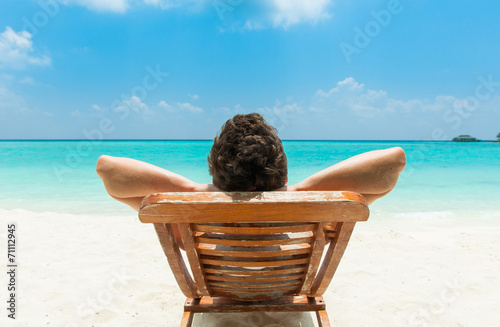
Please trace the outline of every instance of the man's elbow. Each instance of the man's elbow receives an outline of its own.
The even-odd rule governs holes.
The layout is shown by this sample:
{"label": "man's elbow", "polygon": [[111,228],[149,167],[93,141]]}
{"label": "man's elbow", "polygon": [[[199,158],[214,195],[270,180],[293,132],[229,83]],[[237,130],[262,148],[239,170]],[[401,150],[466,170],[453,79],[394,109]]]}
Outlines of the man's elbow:
{"label": "man's elbow", "polygon": [[404,150],[400,147],[395,147],[391,149],[393,153],[392,154],[393,158],[394,166],[399,175],[404,169],[406,165],[406,156]]}
{"label": "man's elbow", "polygon": [[403,149],[399,147],[395,147],[388,150],[388,155],[385,167],[382,171],[384,172],[384,178],[380,182],[379,186],[382,191],[386,194],[392,190],[396,186],[399,176],[404,169],[406,165],[406,158],[405,153]]}
{"label": "man's elbow", "polygon": [[98,160],[96,166],[96,172],[101,179],[104,179],[109,173],[112,169],[113,165],[113,157],[106,155],[101,155]]}

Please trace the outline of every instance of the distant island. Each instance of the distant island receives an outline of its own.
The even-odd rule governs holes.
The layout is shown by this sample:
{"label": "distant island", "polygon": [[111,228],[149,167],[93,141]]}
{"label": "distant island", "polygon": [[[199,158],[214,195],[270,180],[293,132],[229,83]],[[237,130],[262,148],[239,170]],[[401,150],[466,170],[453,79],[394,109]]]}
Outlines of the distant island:
{"label": "distant island", "polygon": [[461,135],[452,139],[452,142],[479,142],[479,140],[469,135]]}
{"label": "distant island", "polygon": [[[476,138],[469,135],[460,135],[458,136],[453,138],[452,141],[453,142],[481,142],[481,140],[476,139]],[[500,132],[497,136],[497,141],[487,141],[490,142],[500,142]]]}

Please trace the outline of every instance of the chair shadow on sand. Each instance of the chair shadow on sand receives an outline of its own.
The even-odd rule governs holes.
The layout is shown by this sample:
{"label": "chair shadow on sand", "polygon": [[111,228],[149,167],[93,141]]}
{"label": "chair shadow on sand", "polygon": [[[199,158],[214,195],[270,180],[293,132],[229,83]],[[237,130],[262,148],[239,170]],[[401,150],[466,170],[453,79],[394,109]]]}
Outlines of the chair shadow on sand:
{"label": "chair shadow on sand", "polygon": [[195,327],[313,327],[317,326],[314,322],[311,312],[252,312],[250,313],[200,313],[195,315],[192,326]]}

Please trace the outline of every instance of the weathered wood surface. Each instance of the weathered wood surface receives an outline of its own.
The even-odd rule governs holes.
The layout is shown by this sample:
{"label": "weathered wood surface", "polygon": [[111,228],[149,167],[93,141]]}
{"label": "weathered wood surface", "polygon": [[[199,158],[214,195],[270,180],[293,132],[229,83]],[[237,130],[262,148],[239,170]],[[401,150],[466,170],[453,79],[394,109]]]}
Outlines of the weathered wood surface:
{"label": "weathered wood surface", "polygon": [[325,256],[310,292],[309,296],[320,296],[324,294],[330,283],[337,269],[349,241],[351,235],[355,226],[355,223],[344,223],[340,224],[337,224],[336,237],[330,244],[327,252]]}
{"label": "weathered wood surface", "polygon": [[[322,295],[332,279],[346,248],[356,222],[368,219],[369,211],[364,198],[358,194],[350,192],[223,192],[203,193],[160,193],[144,198],[139,214],[141,221],[153,223],[175,277],[184,294],[190,298],[186,303],[182,326],[190,326],[195,312],[215,312],[282,311],[315,311],[320,326],[330,326]],[[182,257],[178,245],[182,240],[191,269],[191,275]],[[179,229],[179,238],[174,235],[174,227]],[[327,251],[323,258],[326,245]]]}
{"label": "weathered wood surface", "polygon": [[267,312],[307,311],[311,311],[324,310],[326,306],[322,297],[313,298],[309,298],[305,296],[289,296],[281,298],[269,300],[246,302],[231,300],[226,298],[208,297],[204,297],[197,301],[194,299],[187,299],[184,307],[185,311],[196,312],[254,312],[258,311]]}
{"label": "weathered wood surface", "polygon": [[186,266],[181,254],[173,232],[171,226],[168,224],[162,224],[158,223],[154,225],[159,240],[177,282],[183,293],[188,297],[198,297],[200,294],[197,289],[196,285],[192,279]]}
{"label": "weathered wood surface", "polygon": [[369,211],[364,198],[359,194],[351,192],[320,191],[322,192],[200,192],[160,193],[148,196],[142,201],[139,217],[143,223],[182,223],[189,222],[193,223],[272,222],[286,221],[295,222],[346,221],[351,222],[368,220]]}
{"label": "weathered wood surface", "polygon": [[195,283],[196,283],[198,290],[203,296],[212,296],[206,284],[205,275],[203,271],[202,264],[199,259],[199,258],[193,238],[193,233],[190,227],[190,224],[179,224],[179,228],[184,246],[185,246],[186,254],[188,258]]}

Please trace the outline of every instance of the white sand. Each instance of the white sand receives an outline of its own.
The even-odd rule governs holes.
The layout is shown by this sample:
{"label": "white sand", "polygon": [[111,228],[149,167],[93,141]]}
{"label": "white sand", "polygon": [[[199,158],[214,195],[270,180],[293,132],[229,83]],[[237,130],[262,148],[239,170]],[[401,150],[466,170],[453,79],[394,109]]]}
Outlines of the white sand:
{"label": "white sand", "polygon": [[[19,210],[8,211],[0,209],[0,255],[1,259],[0,294],[4,306],[7,298],[6,237],[8,221],[17,223],[18,300],[16,321],[7,318],[5,309],[1,310],[0,326],[179,326],[185,298],[179,289],[157,240],[152,226],[141,224],[132,212],[129,216],[113,217],[83,216],[60,214],[36,213]],[[500,216],[483,214],[483,218],[459,220],[449,214],[434,214],[427,218],[416,215],[401,215],[388,218],[378,216],[375,212],[367,223],[358,224],[342,262],[325,296],[328,312],[334,326],[500,326]],[[201,326],[240,326],[245,327],[312,326],[310,318],[270,313],[249,317],[240,315],[230,319],[228,315],[211,316]]]}

